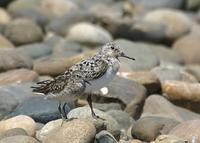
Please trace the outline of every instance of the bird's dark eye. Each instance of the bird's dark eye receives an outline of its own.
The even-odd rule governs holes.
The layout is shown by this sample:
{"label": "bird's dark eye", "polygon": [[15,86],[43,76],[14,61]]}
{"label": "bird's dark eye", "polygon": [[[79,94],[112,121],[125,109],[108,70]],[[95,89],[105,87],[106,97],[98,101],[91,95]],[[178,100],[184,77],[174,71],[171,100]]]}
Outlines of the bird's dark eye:
{"label": "bird's dark eye", "polygon": [[115,47],[111,47],[112,51],[114,48]]}

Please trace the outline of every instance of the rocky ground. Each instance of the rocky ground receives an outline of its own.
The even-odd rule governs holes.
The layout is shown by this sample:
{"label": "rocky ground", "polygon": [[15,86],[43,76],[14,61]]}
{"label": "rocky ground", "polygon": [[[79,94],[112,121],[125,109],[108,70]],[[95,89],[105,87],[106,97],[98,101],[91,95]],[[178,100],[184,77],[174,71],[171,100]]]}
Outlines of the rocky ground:
{"label": "rocky ground", "polygon": [[[148,142],[159,143],[200,143],[200,34],[200,0],[77,0],[0,0],[0,19],[0,143],[143,143]],[[62,73],[73,64],[94,54],[101,46],[110,41],[115,41],[129,56],[136,58],[135,62],[120,58],[121,68],[116,78],[102,90],[93,95],[95,113],[107,120],[95,120],[91,117],[89,107],[83,97],[74,103],[69,103],[66,107],[68,118],[77,117],[73,120],[65,123],[61,126],[62,121],[57,109],[58,101],[46,100],[40,95],[33,94],[30,87],[36,82],[54,77]]]}

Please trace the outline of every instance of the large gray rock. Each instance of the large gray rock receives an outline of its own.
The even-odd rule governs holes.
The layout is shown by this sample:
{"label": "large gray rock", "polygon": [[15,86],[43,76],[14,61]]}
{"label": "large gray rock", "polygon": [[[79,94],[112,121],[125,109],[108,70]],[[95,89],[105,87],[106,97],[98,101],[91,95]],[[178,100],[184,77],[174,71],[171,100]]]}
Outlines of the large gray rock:
{"label": "large gray rock", "polygon": [[45,56],[46,56],[52,53],[52,49],[46,45],[42,43],[33,43],[35,44],[30,44],[17,47],[17,52],[21,54],[25,55],[33,59],[39,58]]}
{"label": "large gray rock", "polygon": [[6,26],[5,33],[6,37],[12,41],[14,43],[19,45],[20,44],[27,44],[29,43],[41,41],[43,38],[43,33],[41,28],[33,21],[29,19],[15,19]]}
{"label": "large gray rock", "polygon": [[[58,110],[58,102],[54,100],[47,100],[43,98],[45,97],[34,97],[25,101],[16,107],[16,109],[10,114],[8,115],[11,116],[22,115],[26,115],[32,117],[36,122],[45,123],[50,122],[48,121],[54,120],[60,118],[61,118],[60,114]],[[66,106],[66,112],[67,114],[70,110],[70,107],[68,106]]]}
{"label": "large gray rock", "polygon": [[143,70],[147,70],[151,69],[156,66],[159,65],[159,59],[150,47],[146,44],[140,43],[136,43],[123,39],[117,39],[119,40],[115,40],[115,41],[123,50],[127,55],[136,59],[136,61],[128,60],[129,59],[124,59],[120,58],[120,62],[121,60],[122,64],[124,63],[128,63],[133,70],[138,70],[136,71]]}
{"label": "large gray rock", "polygon": [[13,69],[22,68],[26,68],[31,69],[33,65],[32,60],[27,57],[23,55],[17,54],[15,49],[7,49],[3,48],[1,49],[0,50],[0,72],[9,70]]}
{"label": "large gray rock", "polygon": [[7,114],[13,110],[17,105],[21,103],[25,100],[35,95],[31,92],[30,86],[31,86],[30,84],[24,85],[17,84],[19,85],[14,85],[0,86],[0,98],[3,100],[0,100],[0,119],[1,119]]}

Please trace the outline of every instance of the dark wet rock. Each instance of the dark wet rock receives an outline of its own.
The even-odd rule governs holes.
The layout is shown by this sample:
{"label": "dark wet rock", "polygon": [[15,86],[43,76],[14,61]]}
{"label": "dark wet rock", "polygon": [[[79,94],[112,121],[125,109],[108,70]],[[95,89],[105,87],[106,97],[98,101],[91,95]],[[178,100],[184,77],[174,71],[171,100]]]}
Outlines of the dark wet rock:
{"label": "dark wet rock", "polygon": [[25,55],[33,59],[39,58],[45,56],[46,56],[52,53],[52,49],[46,45],[42,43],[36,43],[32,44],[29,44],[21,46],[18,46],[16,50],[17,50],[18,53]]}
{"label": "dark wet rock", "polygon": [[105,130],[102,131],[97,134],[96,134],[95,138],[95,142],[93,143],[117,143],[117,140],[111,135],[113,134],[111,134]]}
{"label": "dark wet rock", "polygon": [[185,5],[186,9],[191,10],[197,10],[198,9],[200,5],[200,1],[198,0],[187,0]]}
{"label": "dark wet rock", "polygon": [[136,61],[128,60],[129,59],[120,58],[120,62],[121,60],[122,64],[124,63],[128,63],[131,68],[136,71],[147,70],[151,69],[156,66],[159,65],[159,59],[156,55],[147,44],[141,43],[136,43],[123,39],[119,39],[115,41],[119,46],[123,48],[124,52],[128,55],[136,59]]}
{"label": "dark wet rock", "polygon": [[133,124],[132,131],[132,135],[135,139],[136,138],[146,141],[151,141],[155,140],[157,136],[161,134],[165,134],[169,133],[170,130],[176,126],[179,122],[173,119],[161,117],[151,116],[153,117],[143,117],[138,120]]}
{"label": "dark wet rock", "polygon": [[7,49],[4,48],[0,49],[0,72],[10,70],[12,69],[25,68],[31,69],[33,65],[32,60],[27,57],[23,55],[17,54],[15,49]]}
{"label": "dark wet rock", "polygon": [[155,0],[151,1],[145,0],[132,0],[134,4],[142,6],[149,8],[174,8],[178,9],[179,8],[183,8],[184,6],[184,0],[175,0],[177,1],[171,0]]}
{"label": "dark wet rock", "polygon": [[[38,74],[34,71],[26,69],[17,69],[15,70],[11,70],[6,72],[0,73],[0,85],[10,84],[15,83],[30,82],[35,81],[38,79]],[[24,76],[25,75],[27,76]]]}
{"label": "dark wet rock", "polygon": [[[131,115],[131,117],[135,118],[136,119],[138,118],[141,112],[141,108],[143,104],[146,97],[146,91],[145,87],[136,82],[133,81],[128,79],[122,78],[117,76],[113,81],[99,91],[95,97],[95,95],[93,96],[96,101],[98,102],[98,100],[102,101],[107,103],[110,102],[120,103],[122,108],[123,109]],[[98,95],[100,94],[101,96]],[[122,89],[124,90],[121,90]],[[98,99],[99,98],[101,99]]]}
{"label": "dark wet rock", "polygon": [[29,43],[41,41],[43,38],[43,33],[41,28],[33,21],[29,19],[21,18],[14,20],[7,25],[5,29],[5,33],[6,37],[12,41],[14,43],[18,45],[23,44],[27,44]]}
{"label": "dark wet rock", "polygon": [[[16,109],[8,116],[14,116],[22,114],[25,115],[32,117],[36,122],[45,123],[50,122],[48,121],[54,120],[60,118],[61,118],[60,114],[58,110],[58,102],[54,100],[47,100],[43,98],[45,97],[34,97],[25,101],[16,107]],[[66,112],[68,113],[70,111],[70,107],[68,106],[66,106]]]}
{"label": "dark wet rock", "polygon": [[96,132],[96,131],[95,127],[93,123],[85,119],[75,119],[69,122],[64,122],[63,125],[56,128],[51,131],[44,140],[43,142],[46,143],[56,143],[54,142],[65,143],[67,142],[72,143],[86,143],[90,142],[94,139]]}

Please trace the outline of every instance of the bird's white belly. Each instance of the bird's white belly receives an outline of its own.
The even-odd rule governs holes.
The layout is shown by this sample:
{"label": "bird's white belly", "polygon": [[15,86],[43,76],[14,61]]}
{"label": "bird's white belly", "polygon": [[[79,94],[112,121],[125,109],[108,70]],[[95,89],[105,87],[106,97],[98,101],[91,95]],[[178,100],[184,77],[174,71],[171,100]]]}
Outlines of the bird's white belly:
{"label": "bird's white belly", "polygon": [[85,93],[86,92],[93,92],[98,90],[104,87],[106,86],[104,85],[106,85],[113,80],[116,75],[116,74],[118,70],[113,70],[113,67],[109,67],[105,74],[98,79],[93,80],[89,81],[91,85],[87,84],[86,87]]}

